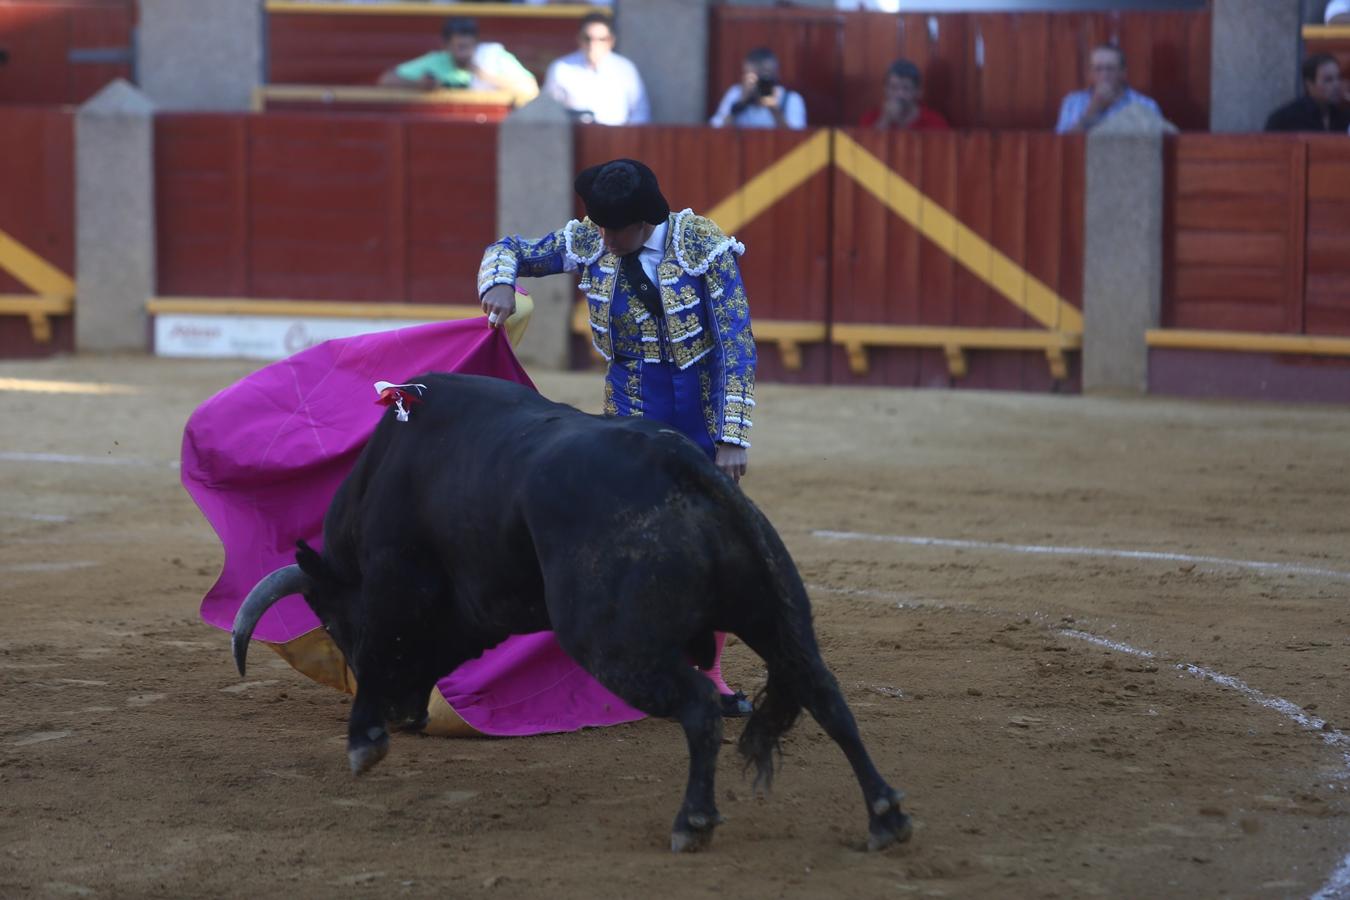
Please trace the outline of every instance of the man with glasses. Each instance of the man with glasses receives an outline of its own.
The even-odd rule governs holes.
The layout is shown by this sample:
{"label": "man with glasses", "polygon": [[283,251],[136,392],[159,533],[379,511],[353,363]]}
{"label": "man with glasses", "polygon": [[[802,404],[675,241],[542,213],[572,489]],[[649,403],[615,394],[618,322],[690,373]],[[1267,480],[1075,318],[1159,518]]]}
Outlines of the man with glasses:
{"label": "man with glasses", "polygon": [[1093,49],[1089,59],[1089,89],[1072,92],[1063,99],[1056,129],[1058,133],[1087,131],[1131,105],[1140,105],[1160,118],[1162,114],[1155,101],[1128,86],[1125,57],[1119,47],[1105,43]]}
{"label": "man with glasses", "polygon": [[610,125],[643,124],[650,121],[650,110],[645,88],[636,66],[628,59],[614,52],[615,34],[609,17],[603,13],[593,13],[582,18],[578,36],[579,50],[552,62],[547,72],[544,90],[582,121]]}

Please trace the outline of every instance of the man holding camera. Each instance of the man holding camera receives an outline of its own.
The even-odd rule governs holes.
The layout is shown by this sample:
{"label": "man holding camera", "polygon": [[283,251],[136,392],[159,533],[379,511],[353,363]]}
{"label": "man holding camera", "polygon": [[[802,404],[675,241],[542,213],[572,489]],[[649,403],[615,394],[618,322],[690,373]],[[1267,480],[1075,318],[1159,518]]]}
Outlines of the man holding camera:
{"label": "man holding camera", "polygon": [[762,47],[750,51],[744,60],[742,81],[727,90],[710,122],[714,126],[733,125],[737,127],[805,129],[806,125],[806,111],[804,101],[799,93],[786,89],[779,81],[779,61],[770,49]]}

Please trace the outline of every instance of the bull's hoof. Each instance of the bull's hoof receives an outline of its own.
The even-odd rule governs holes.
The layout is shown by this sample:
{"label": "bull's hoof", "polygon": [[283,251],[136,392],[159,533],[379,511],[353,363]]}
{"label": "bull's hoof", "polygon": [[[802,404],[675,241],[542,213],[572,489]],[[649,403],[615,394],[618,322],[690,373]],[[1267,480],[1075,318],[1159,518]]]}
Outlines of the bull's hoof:
{"label": "bull's hoof", "polygon": [[711,830],[705,831],[676,831],[671,834],[671,850],[675,853],[691,853],[704,851],[710,847],[713,835]]}
{"label": "bull's hoof", "polygon": [[897,843],[903,843],[911,837],[913,829],[912,819],[900,809],[902,796],[898,791],[892,791],[890,795],[879,799],[873,803],[867,850],[871,852],[878,851]]}
{"label": "bull's hoof", "polygon": [[696,814],[685,817],[683,825],[677,820],[676,827],[671,836],[671,850],[675,853],[687,853],[700,852],[710,848],[715,827],[726,820],[719,814],[715,813],[711,816]]}
{"label": "bull's hoof", "polygon": [[348,755],[350,767],[353,775],[361,775],[376,765],[387,755],[389,748],[389,738],[387,733],[381,732],[378,736],[373,738],[370,743],[365,743],[355,746],[349,745]]}

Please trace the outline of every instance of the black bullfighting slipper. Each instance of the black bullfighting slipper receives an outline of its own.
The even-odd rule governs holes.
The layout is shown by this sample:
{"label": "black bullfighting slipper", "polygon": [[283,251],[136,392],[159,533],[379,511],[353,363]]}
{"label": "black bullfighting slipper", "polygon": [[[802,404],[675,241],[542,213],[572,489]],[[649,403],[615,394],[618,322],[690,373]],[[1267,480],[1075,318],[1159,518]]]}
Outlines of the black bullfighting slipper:
{"label": "black bullfighting slipper", "polygon": [[720,699],[722,716],[726,718],[735,718],[749,716],[753,711],[753,704],[741,690],[729,695],[723,694],[719,695]]}

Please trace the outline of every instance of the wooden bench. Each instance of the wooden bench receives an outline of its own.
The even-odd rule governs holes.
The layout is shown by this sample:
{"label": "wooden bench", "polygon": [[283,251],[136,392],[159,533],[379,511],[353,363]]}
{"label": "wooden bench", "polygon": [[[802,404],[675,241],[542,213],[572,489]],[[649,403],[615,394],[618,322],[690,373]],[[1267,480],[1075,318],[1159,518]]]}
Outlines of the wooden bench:
{"label": "wooden bench", "polygon": [[0,315],[27,316],[34,341],[40,344],[50,343],[52,339],[51,316],[72,316],[74,309],[74,298],[70,296],[14,295],[0,295]]}
{"label": "wooden bench", "polygon": [[1069,376],[1065,353],[1081,349],[1081,334],[1049,330],[909,326],[871,324],[835,324],[831,327],[832,343],[845,347],[851,373],[864,376],[870,369],[868,347],[913,348],[935,348],[944,351],[950,376],[959,379],[968,373],[967,350],[1010,350],[1039,351],[1045,354],[1051,375],[1055,380],[1065,380]]}

